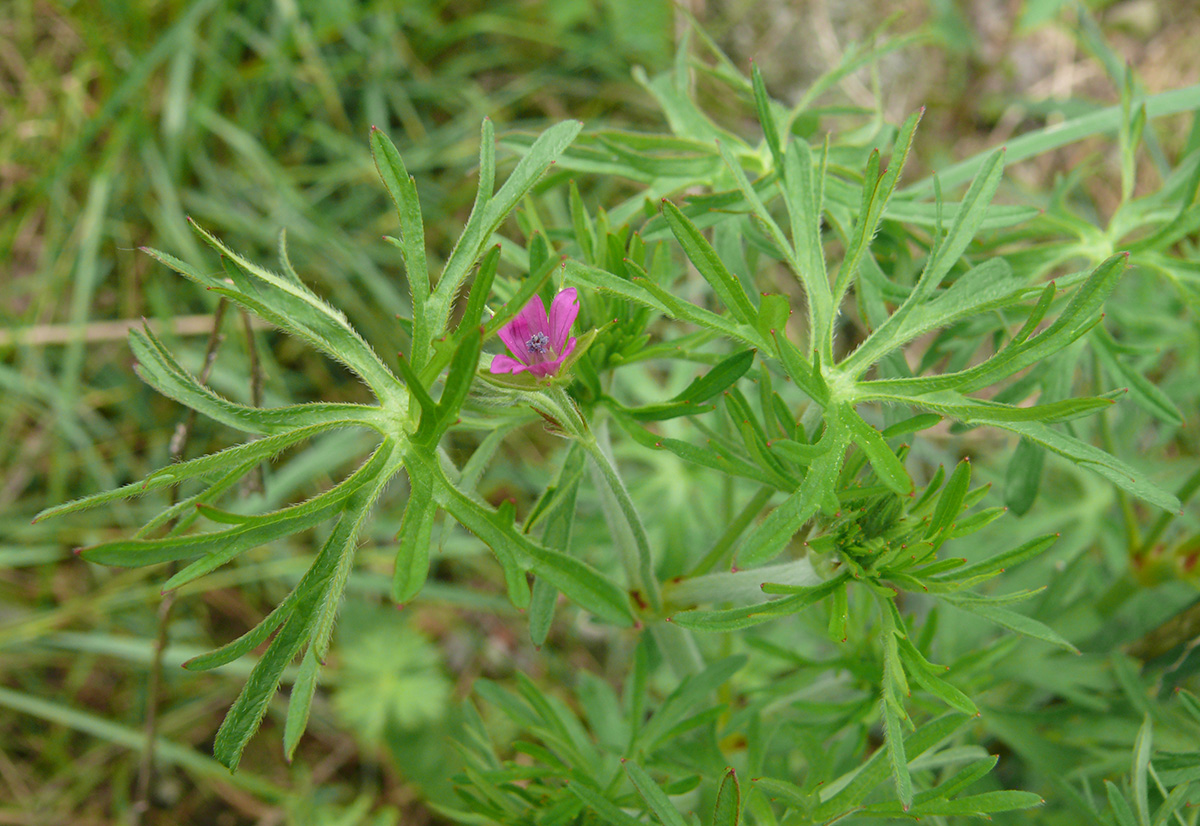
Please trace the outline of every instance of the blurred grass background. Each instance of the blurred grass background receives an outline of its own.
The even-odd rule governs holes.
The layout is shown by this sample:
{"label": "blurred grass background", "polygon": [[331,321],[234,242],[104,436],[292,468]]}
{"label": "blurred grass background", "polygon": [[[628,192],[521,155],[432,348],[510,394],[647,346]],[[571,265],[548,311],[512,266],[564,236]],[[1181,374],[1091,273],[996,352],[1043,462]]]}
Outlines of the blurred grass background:
{"label": "blurred grass background", "polygon": [[[216,303],[136,250],[151,245],[210,268],[184,218],[190,215],[253,259],[270,261],[283,228],[300,275],[342,309],[383,354],[401,340],[393,315],[407,307],[398,253],[380,239],[395,220],[372,164],[366,140],[371,125],[386,129],[399,146],[421,192],[431,258],[445,258],[471,204],[480,118],[491,117],[501,134],[573,116],[590,127],[663,128],[650,98],[631,78],[632,67],[665,68],[691,13],[740,67],[756,59],[774,96],[793,101],[852,44],[909,35],[913,42],[885,57],[879,75],[884,111],[893,122],[926,105],[912,177],[1117,94],[1103,65],[1115,55],[1130,62],[1150,93],[1200,81],[1199,13],[1193,5],[1159,0],[1090,3],[1082,23],[1074,2],[692,0],[679,8],[660,0],[515,0],[507,2],[299,2],[60,2],[8,0],[0,6],[0,783],[0,823],[104,823],[130,820],[159,604],[156,570],[106,571],[73,559],[70,550],[137,525],[137,505],[34,527],[28,520],[45,506],[135,479],[164,463],[182,410],[134,380],[123,330],[142,317],[156,321],[191,368],[200,365]],[[299,574],[295,549],[283,548],[203,582],[180,602],[165,663],[160,733],[180,746],[159,748],[164,762],[148,823],[321,823],[325,813],[396,807],[405,823],[432,822],[424,800],[446,793],[446,750],[432,747],[450,722],[440,706],[408,726],[355,718],[353,695],[317,714],[294,767],[284,764],[270,720],[233,779],[207,758],[210,739],[249,666],[185,676],[177,662],[241,633],[266,612],[286,580]],[[547,668],[528,644],[524,627],[466,557],[454,575],[471,588],[432,585],[406,618],[360,611],[343,620],[341,634],[386,634],[380,646],[424,678],[402,691],[460,696],[477,674]],[[337,367],[269,330],[255,332],[267,380],[265,402],[360,398],[358,384]],[[229,320],[210,382],[227,396],[249,401],[248,350],[239,325]],[[388,546],[400,514],[384,508],[352,591],[378,600],[390,575]],[[1028,192],[1046,191],[1057,174],[1104,150],[1087,141],[1018,165],[1009,176]],[[290,486],[321,485],[345,450],[333,440],[313,445],[295,479],[273,480],[281,498]],[[826,97],[871,107],[875,99],[869,74],[851,76]],[[190,434],[189,456],[229,442],[234,435],[201,421]],[[1119,177],[1096,174],[1085,185],[1100,213],[1119,196]],[[440,651],[388,649],[405,627],[435,641]],[[758,130],[719,98],[701,104],[752,137]],[[348,660],[331,670],[352,675],[363,665]]]}

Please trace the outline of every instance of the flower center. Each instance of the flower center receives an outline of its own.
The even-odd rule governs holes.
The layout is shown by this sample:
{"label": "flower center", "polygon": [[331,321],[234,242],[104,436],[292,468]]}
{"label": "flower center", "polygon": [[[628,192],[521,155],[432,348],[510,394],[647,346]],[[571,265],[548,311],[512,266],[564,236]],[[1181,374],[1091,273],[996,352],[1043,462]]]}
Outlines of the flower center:
{"label": "flower center", "polygon": [[549,339],[546,334],[539,332],[533,334],[526,343],[527,350],[531,353],[542,354],[546,352],[549,347]]}

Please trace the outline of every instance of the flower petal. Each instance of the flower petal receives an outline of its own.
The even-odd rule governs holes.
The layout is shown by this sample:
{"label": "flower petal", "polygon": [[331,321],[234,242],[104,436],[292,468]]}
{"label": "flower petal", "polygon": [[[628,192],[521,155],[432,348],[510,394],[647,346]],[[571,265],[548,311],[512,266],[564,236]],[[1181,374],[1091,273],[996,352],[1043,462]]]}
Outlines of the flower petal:
{"label": "flower petal", "polygon": [[504,354],[498,354],[493,357],[489,369],[492,374],[518,373],[530,369],[528,366]]}
{"label": "flower petal", "polygon": [[540,377],[552,375],[558,372],[564,359],[572,352],[576,345],[577,339],[572,336],[567,343],[562,353],[552,360],[533,365],[528,368],[531,373]]}
{"label": "flower petal", "polygon": [[580,307],[578,301],[576,288],[572,287],[559,292],[552,302],[549,317],[549,337],[556,353],[560,352],[569,335],[571,327],[578,315]]}
{"label": "flower petal", "polygon": [[529,355],[526,344],[534,333],[541,332],[549,336],[549,325],[544,303],[540,296],[534,296],[498,334],[513,355],[523,360]]}

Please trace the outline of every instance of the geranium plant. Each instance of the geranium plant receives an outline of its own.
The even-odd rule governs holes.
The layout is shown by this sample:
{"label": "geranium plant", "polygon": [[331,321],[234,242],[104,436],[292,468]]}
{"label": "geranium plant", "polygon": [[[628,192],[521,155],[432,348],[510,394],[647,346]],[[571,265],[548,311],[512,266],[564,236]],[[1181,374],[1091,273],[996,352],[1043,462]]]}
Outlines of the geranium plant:
{"label": "geranium plant", "polygon": [[[997,760],[970,743],[988,668],[1018,637],[1076,655],[1083,641],[1012,606],[1039,593],[1037,586],[998,594],[980,587],[1052,547],[1053,532],[1011,542],[1002,552],[968,561],[968,538],[1005,517],[962,454],[947,472],[923,441],[929,433],[986,428],[1021,439],[1005,496],[1027,511],[1047,451],[1095,474],[1129,503],[1175,515],[1182,502],[1148,474],[1093,443],[1082,423],[1111,409],[1124,392],[1102,378],[1122,371],[1122,350],[1102,331],[1102,308],[1128,271],[1129,252],[1112,243],[1043,252],[1036,266],[997,239],[1056,214],[992,202],[1004,175],[1004,150],[977,159],[965,194],[948,199],[939,186],[899,188],[922,114],[872,135],[891,155],[830,136],[811,141],[798,127],[803,105],[789,109],[769,97],[758,70],[725,78],[754,107],[763,135],[752,143],[710,122],[689,97],[685,68],[644,82],[666,109],[676,135],[632,135],[561,123],[530,140],[513,137],[521,158],[497,190],[494,127],[484,120],[475,207],[438,276],[431,280],[417,189],[398,150],[380,129],[369,135],[377,170],[396,207],[412,315],[402,319],[406,352],[384,358],[296,274],[282,245],[279,273],[257,266],[199,227],[222,269],[199,270],[163,251],[147,250],[159,262],[321,351],[351,371],[375,395],[375,404],[319,403],[259,408],[229,402],[191,375],[148,328],[130,334],[140,377],[167,396],[257,439],[168,467],[138,482],[48,510],[40,519],[178,485],[191,490],[131,537],[81,549],[84,559],[117,567],[187,562],[164,582],[167,590],[193,582],[262,544],[327,523],[324,539],[304,577],[255,629],[186,665],[212,669],[267,645],[215,739],[215,756],[233,770],[264,716],[288,665],[301,658],[283,729],[288,756],[302,738],[364,525],[379,508],[402,508],[391,597],[400,605],[419,600],[439,544],[434,531],[441,513],[490,548],[510,603],[525,613],[534,642],[545,643],[557,611],[573,611],[599,626],[628,665],[622,689],[582,671],[568,703],[518,674],[515,692],[482,680],[475,695],[510,717],[523,734],[513,756],[499,757],[474,706],[465,711],[461,800],[436,804],[462,822],[688,823],[678,805],[721,823],[828,823],[847,817],[983,816],[1041,805],[1041,796],[986,777]],[[232,494],[239,479],[295,444],[347,427],[366,431],[376,445],[343,480],[320,494],[269,512],[246,512]],[[520,515],[512,500],[489,505],[475,488],[506,436],[539,422],[556,440],[546,485]],[[981,618],[1006,634],[949,671],[934,649],[938,616]],[[661,462],[688,480],[694,524],[681,524],[630,476]],[[564,175],[620,174],[642,185],[630,200],[594,212]],[[1072,365],[1088,351],[1105,368],[1085,393],[1047,372],[1049,365]],[[479,436],[461,467],[445,447],[452,434]],[[579,524],[600,520],[608,539],[582,547],[574,539]],[[1144,237],[1132,251],[1177,278],[1184,265],[1148,253]],[[1170,420],[1172,406],[1143,384],[1137,395]],[[1165,239],[1196,223],[1179,216],[1157,232]],[[773,731],[801,742],[798,759]],[[1125,130],[1142,129],[1128,105]],[[767,663],[748,675],[751,656]]]}

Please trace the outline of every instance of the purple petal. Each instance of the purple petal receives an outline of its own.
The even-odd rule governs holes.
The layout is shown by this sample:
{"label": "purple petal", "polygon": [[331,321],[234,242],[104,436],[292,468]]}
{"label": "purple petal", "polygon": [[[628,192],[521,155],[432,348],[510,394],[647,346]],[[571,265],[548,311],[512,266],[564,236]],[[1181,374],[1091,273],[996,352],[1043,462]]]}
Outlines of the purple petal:
{"label": "purple petal", "polygon": [[506,355],[500,354],[494,356],[488,370],[493,374],[518,373],[530,369],[528,366]]}
{"label": "purple petal", "polygon": [[560,368],[563,361],[572,352],[576,345],[577,339],[573,337],[566,344],[565,349],[555,359],[536,364],[528,368],[531,373],[540,377],[556,374]]}
{"label": "purple petal", "polygon": [[534,333],[540,332],[549,336],[549,325],[544,303],[540,296],[534,296],[517,314],[510,323],[501,328],[499,335],[512,354],[520,360],[528,355],[526,344]]}
{"label": "purple petal", "polygon": [[549,317],[549,329],[548,333],[556,353],[561,350],[569,335],[570,329],[578,315],[580,307],[577,298],[577,290],[572,287],[559,292],[552,302]]}

